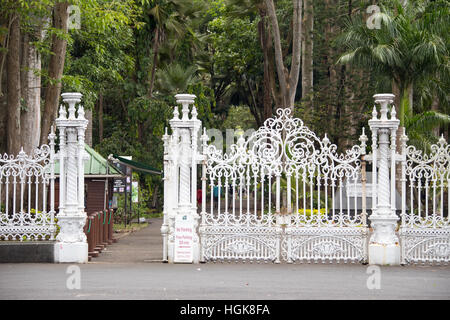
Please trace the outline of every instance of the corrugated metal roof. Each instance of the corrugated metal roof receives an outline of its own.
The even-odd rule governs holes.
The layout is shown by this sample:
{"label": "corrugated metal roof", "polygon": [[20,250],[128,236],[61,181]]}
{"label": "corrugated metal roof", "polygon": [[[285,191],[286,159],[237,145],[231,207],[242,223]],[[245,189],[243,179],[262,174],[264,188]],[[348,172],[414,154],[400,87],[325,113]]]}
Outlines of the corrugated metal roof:
{"label": "corrugated metal roof", "polygon": [[[89,161],[85,162],[84,171],[85,175],[124,175],[120,171],[113,166],[109,164],[107,160],[104,158],[97,152],[86,144],[85,145],[85,149],[89,156]],[[56,158],[55,165],[55,174],[59,175],[59,162]],[[108,166],[109,168],[109,172],[107,172]]]}

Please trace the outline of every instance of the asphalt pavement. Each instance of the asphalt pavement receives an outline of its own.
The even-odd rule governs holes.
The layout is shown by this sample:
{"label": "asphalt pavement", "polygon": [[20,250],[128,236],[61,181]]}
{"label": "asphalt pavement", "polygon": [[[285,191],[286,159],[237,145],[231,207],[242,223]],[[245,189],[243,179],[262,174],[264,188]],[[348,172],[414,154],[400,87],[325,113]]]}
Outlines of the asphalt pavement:
{"label": "asphalt pavement", "polygon": [[186,300],[184,299],[205,300],[238,299],[238,300],[321,299],[351,300],[356,299],[381,299],[385,300],[402,299],[441,299],[450,300],[450,266],[398,266],[374,268],[367,265],[355,264],[327,264],[219,263],[193,264],[169,264],[161,262],[162,246],[159,230],[161,223],[161,219],[152,219],[148,227],[120,238],[118,242],[110,246],[98,257],[84,265],[58,264],[0,264],[0,299],[121,299],[130,300],[151,299]]}

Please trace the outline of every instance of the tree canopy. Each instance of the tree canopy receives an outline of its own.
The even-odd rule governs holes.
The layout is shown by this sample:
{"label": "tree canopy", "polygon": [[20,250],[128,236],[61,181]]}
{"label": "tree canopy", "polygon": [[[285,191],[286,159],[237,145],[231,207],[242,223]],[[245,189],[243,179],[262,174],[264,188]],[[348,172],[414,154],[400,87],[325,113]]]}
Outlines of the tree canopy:
{"label": "tree canopy", "polygon": [[[243,129],[256,128],[275,113],[276,108],[289,108],[320,136],[327,132],[330,139],[342,149],[354,144],[371,114],[374,92],[393,92],[397,97],[396,103],[402,123],[410,134],[410,142],[426,150],[442,133],[448,140],[449,124],[449,52],[449,4],[445,0],[379,1],[379,13],[366,12],[372,1],[340,0],[241,0],[1,0],[0,15],[0,102],[3,106],[0,116],[0,152],[16,153],[21,144],[29,150],[46,141],[49,130],[55,118],[61,92],[77,91],[83,93],[83,104],[92,115],[92,146],[105,157],[112,153],[130,156],[155,168],[162,169],[163,145],[161,138],[172,114],[175,94],[183,92],[195,94],[199,117],[206,128],[215,128],[224,132],[228,128]],[[160,207],[161,181],[159,177],[141,176],[149,207]],[[379,28],[368,28],[367,19],[379,21]]]}

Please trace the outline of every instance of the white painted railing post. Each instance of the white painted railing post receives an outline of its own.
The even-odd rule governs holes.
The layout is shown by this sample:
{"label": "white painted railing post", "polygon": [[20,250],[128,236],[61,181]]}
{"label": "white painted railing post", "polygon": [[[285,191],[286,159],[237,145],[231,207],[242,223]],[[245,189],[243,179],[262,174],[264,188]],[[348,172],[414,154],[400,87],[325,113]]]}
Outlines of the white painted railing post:
{"label": "white painted railing post", "polygon": [[369,122],[369,125],[372,131],[373,147],[371,159],[373,164],[373,169],[374,179],[376,170],[378,174],[373,182],[374,189],[378,195],[372,199],[377,202],[372,204],[373,210],[369,218],[373,231],[369,243],[369,264],[386,265],[396,265],[400,264],[400,249],[399,240],[396,234],[396,230],[398,218],[395,211],[395,164],[397,160],[400,160],[395,153],[395,147],[396,132],[400,121],[396,117],[395,107],[392,106],[390,112],[391,117],[388,120],[388,104],[392,103],[395,96],[392,94],[374,94],[375,103],[380,104],[380,119],[374,106],[373,117]]}
{"label": "white painted railing post", "polygon": [[60,231],[56,239],[55,252],[55,262],[80,263],[86,263],[88,260],[88,246],[83,229],[86,221],[86,214],[84,210],[84,161],[90,157],[86,154],[84,146],[84,136],[88,121],[84,117],[84,109],[80,103],[77,111],[75,105],[81,102],[82,93],[62,93],[63,101],[69,105],[68,114],[65,107],[62,104],[59,111],[59,117],[55,120],[57,128],[59,129],[60,147],[59,153],[55,157],[59,159],[60,169],[59,177],[60,187],[60,195],[59,212],[57,216]]}
{"label": "white painted railing post", "polygon": [[178,105],[174,109],[174,117],[169,122],[173,133],[163,135],[164,147],[164,218],[161,230],[163,238],[163,260],[172,263],[176,262],[189,263],[198,263],[200,259],[200,244],[197,230],[199,217],[197,210],[196,194],[197,190],[197,164],[202,161],[202,157],[198,150],[197,143],[202,122],[197,117],[197,111],[194,104],[195,95],[187,94],[179,94],[175,96],[177,103],[182,105],[182,118],[179,118]]}

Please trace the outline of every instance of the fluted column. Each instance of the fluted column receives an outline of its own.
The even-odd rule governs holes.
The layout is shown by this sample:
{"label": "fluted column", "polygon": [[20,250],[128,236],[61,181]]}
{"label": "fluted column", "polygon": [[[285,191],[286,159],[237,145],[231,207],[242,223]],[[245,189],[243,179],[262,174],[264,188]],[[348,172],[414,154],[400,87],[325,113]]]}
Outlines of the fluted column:
{"label": "fluted column", "polygon": [[179,190],[180,194],[179,205],[185,207],[190,207],[191,203],[190,189],[191,187],[191,172],[190,174],[191,166],[191,142],[189,129],[181,129],[181,148],[180,171],[180,175]]}
{"label": "fluted column", "polygon": [[394,94],[378,94],[374,96],[376,104],[380,104],[380,118],[378,118],[378,114],[375,107],[369,125],[372,131],[372,136],[373,142],[372,147],[373,151],[371,159],[373,164],[373,176],[377,181],[373,181],[374,190],[376,190],[376,196],[373,197],[372,212],[369,218],[373,231],[369,243],[369,263],[381,265],[396,265],[400,264],[400,250],[399,241],[396,232],[398,218],[395,211],[395,163],[397,159],[395,152],[395,136],[390,136],[395,133],[399,125],[399,121],[396,117],[395,107],[391,106],[390,113],[391,117],[388,118],[389,109],[388,105],[392,103],[394,98]]}
{"label": "fluted column", "polygon": [[[86,214],[84,210],[84,163],[87,155],[84,148],[84,136],[87,125],[87,121],[84,117],[84,110],[82,105],[80,104],[82,95],[79,93],[62,93],[63,102],[68,105],[68,114],[65,106],[61,105],[59,113],[59,117],[55,120],[60,136],[60,150],[57,156],[60,163],[60,203],[59,212],[57,216],[60,229],[55,246],[55,262],[80,263],[86,263],[88,260],[88,248],[86,240],[86,236],[83,229],[86,221]],[[78,111],[75,104],[79,104]]]}
{"label": "fluted column", "polygon": [[[164,134],[163,139],[165,144],[164,167],[165,172],[164,197],[164,220],[161,230],[164,241],[163,256],[169,263],[180,262],[187,263],[192,262],[199,263],[200,247],[198,232],[198,219],[196,199],[197,179],[197,166],[201,161],[197,146],[197,141],[201,125],[201,121],[197,119],[197,111],[194,104],[195,95],[187,94],[179,94],[175,96],[177,103],[181,105],[181,119],[178,105],[174,109],[173,118],[169,122],[173,135]],[[187,245],[179,246],[180,238],[190,239]]]}
{"label": "fluted column", "polygon": [[389,129],[379,129],[379,157],[378,182],[378,186],[377,190],[378,194],[378,205],[377,209],[380,214],[389,214],[390,202],[390,188],[386,186],[390,186],[389,179],[389,164],[388,160],[389,154]]}

